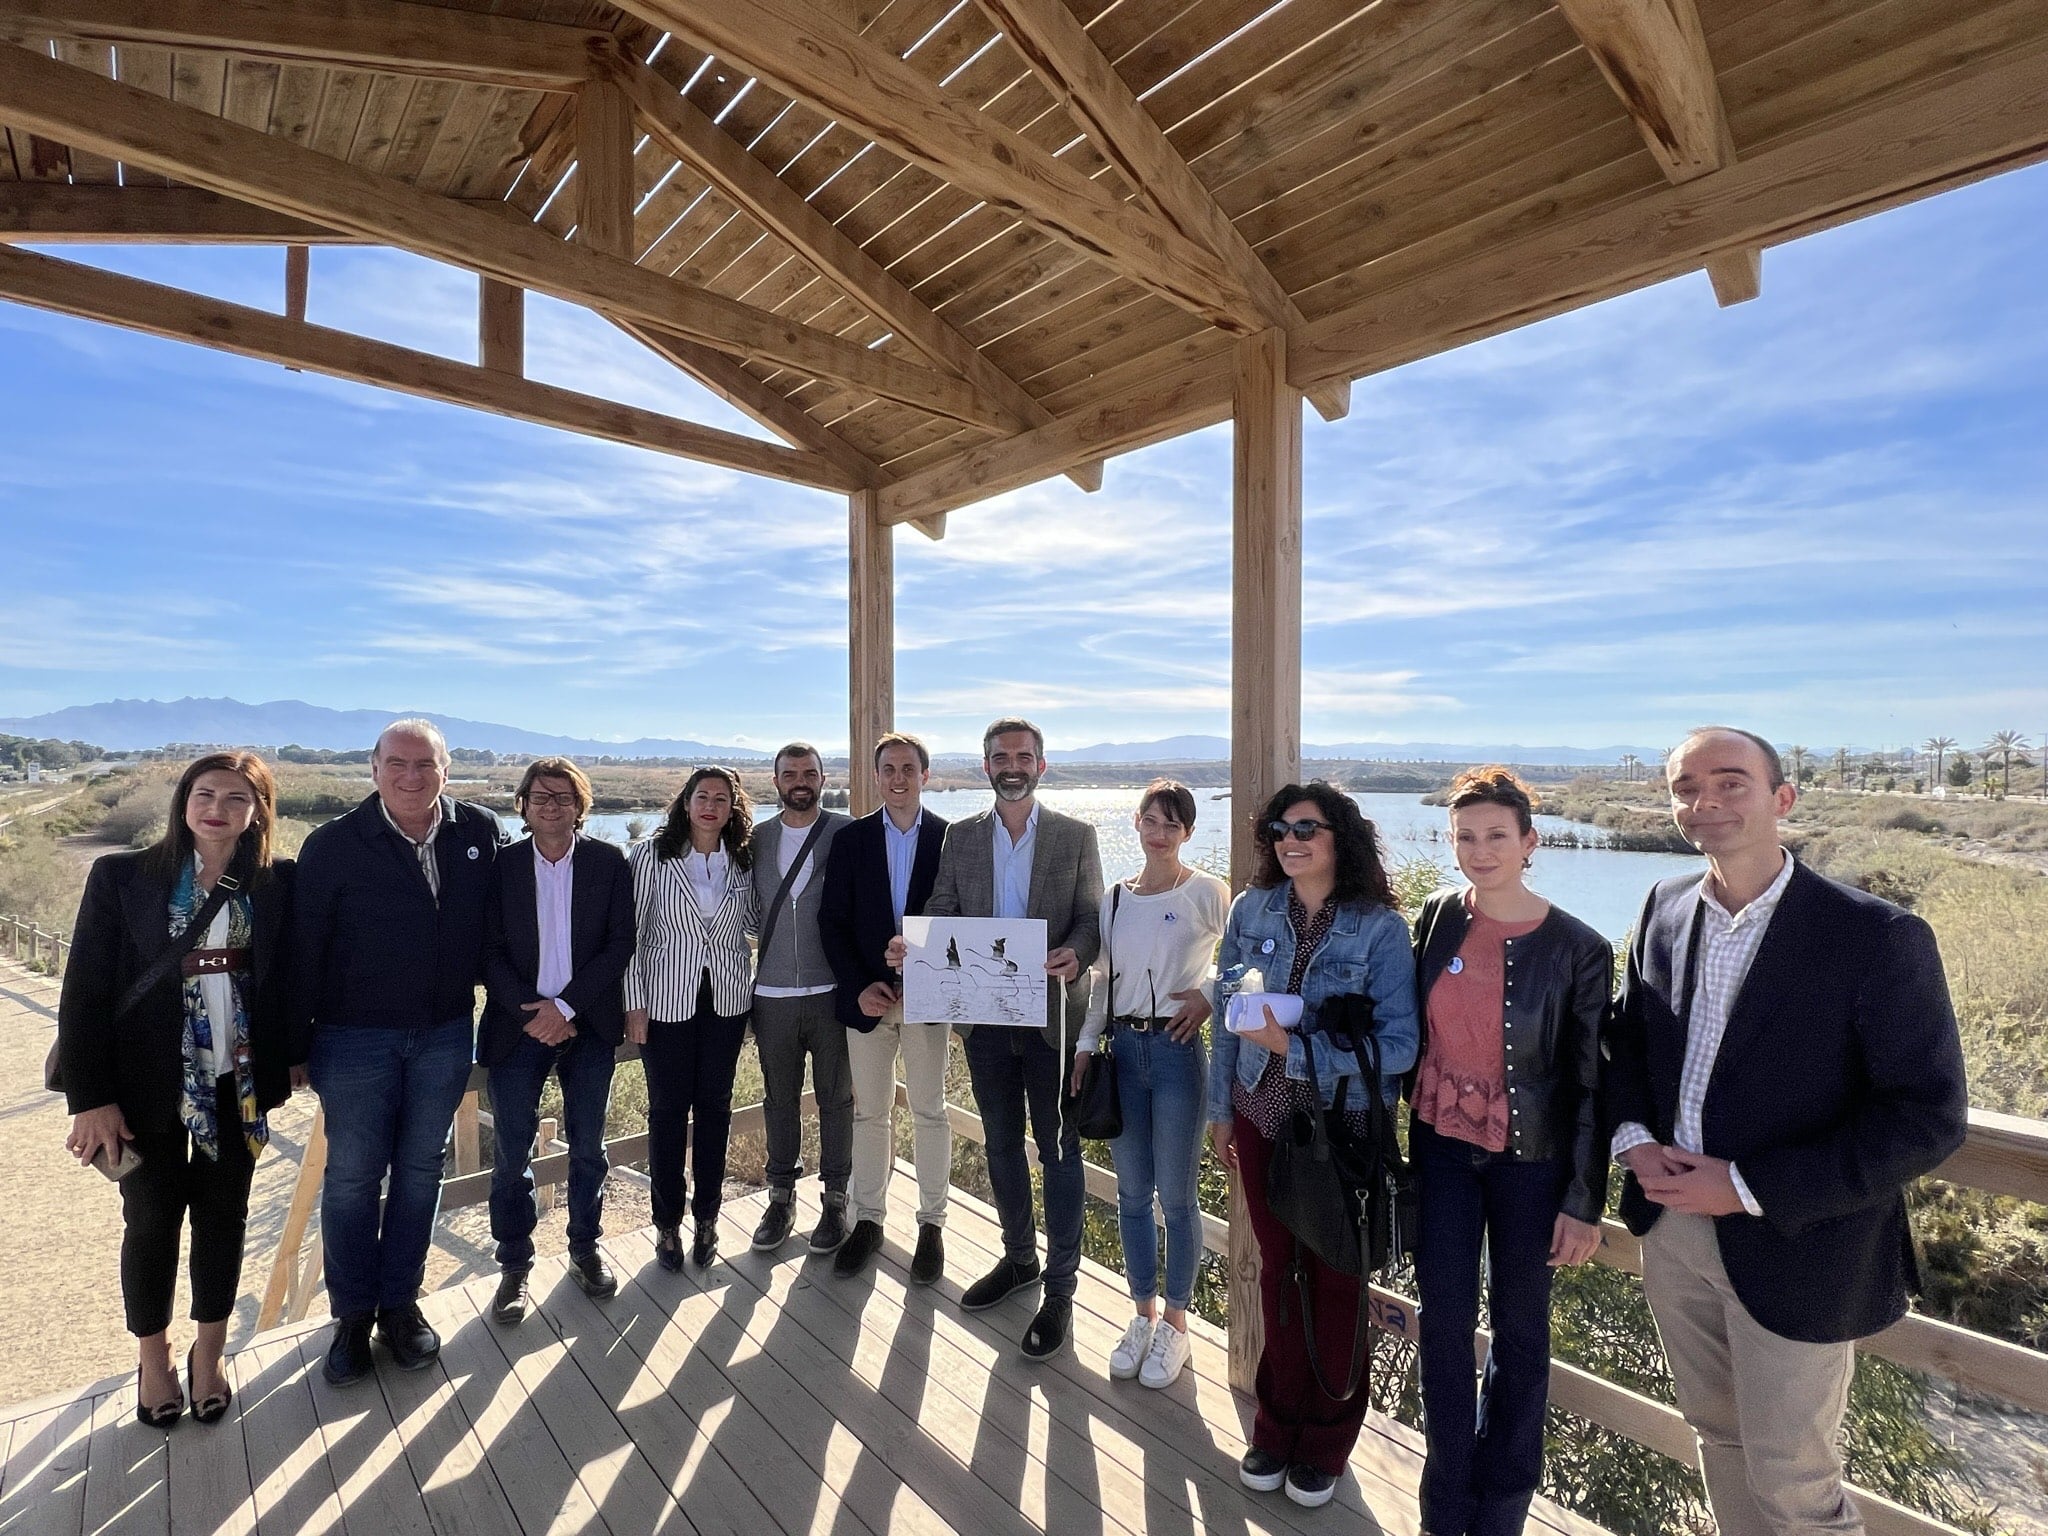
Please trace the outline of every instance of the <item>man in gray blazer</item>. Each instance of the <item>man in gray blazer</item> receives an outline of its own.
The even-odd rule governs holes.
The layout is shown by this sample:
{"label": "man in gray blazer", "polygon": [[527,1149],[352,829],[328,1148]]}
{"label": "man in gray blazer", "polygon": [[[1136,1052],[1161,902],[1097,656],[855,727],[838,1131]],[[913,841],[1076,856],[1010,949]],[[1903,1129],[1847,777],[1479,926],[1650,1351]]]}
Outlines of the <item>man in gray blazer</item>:
{"label": "man in gray blazer", "polygon": [[[927,915],[1043,919],[1047,926],[1047,1019],[1041,1030],[991,1026],[961,1028],[973,1090],[983,1120],[989,1177],[1002,1225],[1005,1257],[966,1291],[961,1304],[970,1311],[990,1308],[1042,1276],[1032,1215],[1032,1188],[1023,1143],[1027,1111],[1042,1167],[1047,1236],[1042,1303],[1021,1344],[1027,1358],[1046,1359],[1068,1339],[1080,1253],[1084,1191],[1079,1136],[1065,1099],[1078,1034],[1088,1008],[1088,969],[1099,952],[1099,904],[1104,885],[1094,827],[1038,805],[1034,792],[1045,769],[1042,732],[1026,719],[1006,718],[993,722],[984,735],[984,769],[998,798],[994,810],[959,819],[946,832]],[[901,966],[901,940],[892,946],[892,963]]]}
{"label": "man in gray blazer", "polygon": [[836,1018],[835,979],[820,939],[819,918],[829,846],[852,819],[819,806],[825,777],[816,747],[793,741],[774,760],[775,787],[783,812],[754,828],[752,874],[760,937],[753,1006],[753,1030],[763,1073],[769,1203],[750,1245],[757,1251],[776,1251],[792,1233],[794,1185],[801,1175],[801,1108],[805,1058],[808,1054],[820,1125],[823,1213],[808,1242],[813,1254],[835,1251],[848,1237],[847,1188],[852,1166],[853,1088],[845,1029]]}

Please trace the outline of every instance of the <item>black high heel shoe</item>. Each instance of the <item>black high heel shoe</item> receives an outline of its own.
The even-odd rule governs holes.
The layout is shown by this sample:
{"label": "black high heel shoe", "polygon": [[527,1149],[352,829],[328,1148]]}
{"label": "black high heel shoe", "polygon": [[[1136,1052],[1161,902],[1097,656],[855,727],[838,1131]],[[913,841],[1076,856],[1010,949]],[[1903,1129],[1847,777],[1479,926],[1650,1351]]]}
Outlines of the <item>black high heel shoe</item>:
{"label": "black high heel shoe", "polygon": [[[191,1400],[191,1415],[201,1425],[212,1425],[224,1418],[233,1400],[232,1384],[225,1384],[221,1392],[202,1398],[198,1395],[193,1377],[193,1350],[188,1350],[186,1369],[187,1393]],[[223,1362],[223,1382],[226,1380]]]}

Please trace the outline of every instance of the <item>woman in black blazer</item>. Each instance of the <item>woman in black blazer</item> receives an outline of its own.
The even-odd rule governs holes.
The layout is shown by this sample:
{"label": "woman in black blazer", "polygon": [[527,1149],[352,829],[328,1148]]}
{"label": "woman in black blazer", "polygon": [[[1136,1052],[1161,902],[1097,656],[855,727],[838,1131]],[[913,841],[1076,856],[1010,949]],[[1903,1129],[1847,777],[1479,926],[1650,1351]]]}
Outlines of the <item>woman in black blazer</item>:
{"label": "woman in black blazer", "polygon": [[[251,753],[221,751],[189,765],[173,793],[166,833],[150,849],[106,855],[92,867],[83,896],[60,1002],[59,1049],[64,1091],[74,1118],[66,1145],[81,1161],[116,1171],[131,1152],[140,1163],[119,1176],[125,1225],[120,1270],[127,1325],[139,1340],[137,1417],[147,1425],[173,1428],[185,1407],[168,1342],[180,1236],[189,1211],[192,1229],[190,1272],[196,1338],[185,1363],[193,1416],[203,1424],[223,1418],[233,1396],[220,1359],[239,1286],[249,1190],[256,1155],[269,1138],[264,1112],[282,1102],[292,1089],[286,1015],[291,864],[269,855],[276,820],[274,780],[266,764]],[[222,884],[229,892],[194,943],[185,943],[186,931]],[[149,987],[132,1000],[129,992],[154,975]]]}

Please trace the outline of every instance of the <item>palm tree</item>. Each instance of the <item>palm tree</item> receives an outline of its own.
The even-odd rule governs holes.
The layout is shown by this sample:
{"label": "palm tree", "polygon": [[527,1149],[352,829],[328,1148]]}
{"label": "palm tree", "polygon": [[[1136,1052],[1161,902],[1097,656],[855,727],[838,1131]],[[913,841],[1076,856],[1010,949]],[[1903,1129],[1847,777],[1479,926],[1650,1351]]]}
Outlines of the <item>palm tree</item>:
{"label": "palm tree", "polygon": [[1637,771],[1640,766],[1640,760],[1636,755],[1631,753],[1623,756],[1618,762],[1623,772],[1624,781],[1632,783],[1637,780]]}
{"label": "palm tree", "polygon": [[1943,783],[1943,768],[1946,755],[1958,745],[1957,739],[1945,736],[1930,737],[1922,745],[1922,750],[1932,755],[1934,760],[1933,772],[1930,781],[1930,786]]}
{"label": "palm tree", "polygon": [[1789,748],[1789,756],[1792,766],[1792,776],[1795,784],[1803,784],[1803,774],[1808,751],[1804,746],[1796,744]]}
{"label": "palm tree", "polygon": [[1835,754],[1835,765],[1838,777],[1838,787],[1846,790],[1850,759],[1849,749],[1845,747],[1839,747]]}
{"label": "palm tree", "polygon": [[1981,754],[1989,761],[1994,755],[2000,760],[2003,780],[2003,794],[2010,796],[2010,778],[2013,754],[2025,751],[2029,744],[2028,740],[2021,732],[2006,730],[1995,733]]}

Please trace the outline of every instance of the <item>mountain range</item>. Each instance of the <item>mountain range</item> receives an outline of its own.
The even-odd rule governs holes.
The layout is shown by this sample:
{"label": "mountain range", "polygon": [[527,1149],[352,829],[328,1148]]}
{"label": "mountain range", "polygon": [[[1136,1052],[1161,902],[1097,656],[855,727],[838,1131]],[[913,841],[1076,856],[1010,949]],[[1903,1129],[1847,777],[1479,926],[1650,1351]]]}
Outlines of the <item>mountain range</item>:
{"label": "mountain range", "polygon": [[[274,747],[289,745],[346,752],[368,746],[383,726],[407,711],[334,709],[289,699],[250,705],[230,698],[170,700],[119,700],[67,708],[32,717],[0,718],[0,734],[87,742],[111,751],[147,750],[173,743],[235,744]],[[420,711],[439,725],[453,747],[517,754],[561,754],[584,757],[764,760],[769,754],[754,748],[684,739],[643,738],[622,742],[564,736]],[[1611,765],[1628,755],[1655,762],[1660,749],[1619,745],[1591,748],[1433,742],[1354,742],[1303,745],[1304,759],[1430,763],[1490,761],[1569,766]],[[1180,735],[1152,741],[1100,744],[1048,752],[1051,762],[1104,765],[1227,761],[1229,738],[1213,735]],[[973,754],[938,754],[971,762]]]}

